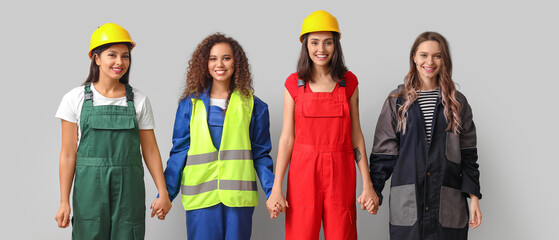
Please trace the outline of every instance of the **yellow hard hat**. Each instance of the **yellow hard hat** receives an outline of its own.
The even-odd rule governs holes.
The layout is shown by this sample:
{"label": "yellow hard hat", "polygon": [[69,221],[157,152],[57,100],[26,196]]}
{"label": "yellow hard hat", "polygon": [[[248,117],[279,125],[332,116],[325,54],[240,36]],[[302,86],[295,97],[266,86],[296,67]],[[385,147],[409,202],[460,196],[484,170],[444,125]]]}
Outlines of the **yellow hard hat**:
{"label": "yellow hard hat", "polygon": [[304,19],[300,36],[300,41],[303,42],[303,35],[307,33],[323,31],[329,31],[341,33],[339,29],[338,21],[334,16],[327,12],[322,10],[319,10],[312,13]]}
{"label": "yellow hard hat", "polygon": [[131,43],[131,50],[136,44],[132,40],[128,31],[119,25],[112,23],[106,23],[95,30],[91,37],[90,44],[89,53],[89,57],[92,58],[92,50],[102,45],[110,43],[123,42],[127,42]]}

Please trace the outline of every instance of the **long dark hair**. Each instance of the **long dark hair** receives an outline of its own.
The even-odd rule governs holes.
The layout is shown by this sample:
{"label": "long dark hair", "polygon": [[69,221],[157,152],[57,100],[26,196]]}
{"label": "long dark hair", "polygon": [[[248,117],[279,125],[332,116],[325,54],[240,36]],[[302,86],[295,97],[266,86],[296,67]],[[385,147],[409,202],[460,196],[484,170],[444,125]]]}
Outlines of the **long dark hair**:
{"label": "long dark hair", "polygon": [[186,81],[186,87],[180,99],[181,100],[189,96],[197,98],[209,87],[213,80],[213,79],[209,72],[208,65],[210,52],[213,46],[219,43],[226,43],[230,45],[233,51],[234,67],[234,71],[231,77],[227,102],[229,101],[231,94],[234,90],[239,90],[241,94],[244,98],[248,98],[253,90],[252,81],[248,59],[241,45],[236,40],[221,33],[215,33],[205,38],[197,47],[193,53],[191,58],[188,62]]}
{"label": "long dark hair", "polygon": [[126,72],[118,81],[124,84],[128,84],[129,82],[129,75],[131,67],[132,60],[131,55],[131,51],[132,44],[128,42],[118,42],[116,43],[111,43],[105,44],[95,48],[92,50],[92,54],[89,74],[84,83],[82,84],[85,85],[91,83],[97,82],[99,79],[99,67],[96,63],[95,60],[95,56],[100,56],[102,52],[114,45],[123,44],[127,46],[129,54],[129,60],[130,64]]}
{"label": "long dark hair", "polygon": [[[332,32],[333,39],[334,43],[334,52],[331,60],[329,64],[329,71],[332,78],[335,82],[339,82],[343,77],[347,70],[348,70],[345,64],[342,50],[340,40],[340,34],[337,32]],[[297,66],[297,72],[299,78],[305,81],[309,81],[311,77],[313,63],[309,55],[307,46],[309,33],[303,35],[303,40],[299,60]]]}
{"label": "long dark hair", "polygon": [[461,121],[460,116],[461,106],[460,102],[456,99],[456,89],[455,84],[452,79],[452,62],[448,42],[442,35],[436,32],[424,32],[417,37],[411,49],[409,57],[410,65],[410,69],[405,78],[404,88],[403,91],[396,95],[400,96],[404,96],[405,101],[398,111],[398,128],[404,132],[405,130],[407,115],[409,109],[412,104],[418,97],[417,90],[421,88],[421,82],[419,79],[416,65],[414,61],[415,54],[420,44],[427,41],[434,41],[440,44],[442,63],[441,69],[437,77],[437,79],[442,99],[442,103],[444,107],[444,115],[448,122],[448,126],[446,131],[451,131],[459,134]]}

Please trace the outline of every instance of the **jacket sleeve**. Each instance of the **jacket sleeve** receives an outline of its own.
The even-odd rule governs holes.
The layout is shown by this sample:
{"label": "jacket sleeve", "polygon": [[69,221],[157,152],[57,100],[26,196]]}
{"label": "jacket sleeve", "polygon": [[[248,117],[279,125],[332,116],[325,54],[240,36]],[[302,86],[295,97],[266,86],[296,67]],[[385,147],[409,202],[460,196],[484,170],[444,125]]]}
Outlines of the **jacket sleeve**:
{"label": "jacket sleeve", "polygon": [[270,196],[274,180],[273,167],[273,161],[270,155],[271,149],[272,147],[270,135],[270,128],[268,107],[267,104],[255,96],[254,101],[253,113],[249,129],[250,133],[251,144],[254,167],[259,178],[262,187],[265,193],[267,198]]}
{"label": "jacket sleeve", "polygon": [[480,200],[482,197],[480,187],[479,176],[480,176],[477,151],[476,142],[476,129],[473,120],[473,116],[471,108],[464,96],[460,94],[462,107],[461,116],[460,148],[461,156],[462,178],[462,184],[461,191],[465,193],[476,195]]}
{"label": "jacket sleeve", "polygon": [[181,186],[182,173],[187,160],[187,154],[190,144],[190,120],[192,104],[189,98],[184,98],[179,104],[176,115],[173,132],[172,142],[173,144],[164,174],[166,182],[167,189],[169,193],[169,197],[171,201],[179,194]]}
{"label": "jacket sleeve", "polygon": [[383,198],[382,191],[384,188],[386,180],[390,178],[397,160],[399,152],[399,138],[397,132],[397,130],[396,97],[389,96],[385,102],[379,116],[375,132],[373,147],[370,158],[370,176],[375,190],[380,200],[380,204],[382,204]]}

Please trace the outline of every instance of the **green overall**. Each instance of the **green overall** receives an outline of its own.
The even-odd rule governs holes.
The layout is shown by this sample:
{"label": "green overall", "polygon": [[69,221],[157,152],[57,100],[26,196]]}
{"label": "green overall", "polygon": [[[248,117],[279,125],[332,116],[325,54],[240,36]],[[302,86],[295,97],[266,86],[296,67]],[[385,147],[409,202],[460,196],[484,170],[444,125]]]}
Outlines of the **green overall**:
{"label": "green overall", "polygon": [[85,85],[85,97],[80,119],[81,137],[77,152],[73,199],[74,215],[72,221],[73,228],[72,239],[118,239],[144,239],[145,231],[145,192],[143,176],[144,172],[141,160],[139,130],[133,100],[132,88],[126,83],[127,107],[110,105],[98,106],[93,107],[93,96],[89,85]]}

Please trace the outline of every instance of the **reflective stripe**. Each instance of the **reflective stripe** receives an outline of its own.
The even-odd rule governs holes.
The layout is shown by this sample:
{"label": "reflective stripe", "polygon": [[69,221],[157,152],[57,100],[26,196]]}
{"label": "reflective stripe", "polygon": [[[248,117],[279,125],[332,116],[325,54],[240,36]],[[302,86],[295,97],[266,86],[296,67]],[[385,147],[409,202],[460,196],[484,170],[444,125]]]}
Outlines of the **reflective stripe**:
{"label": "reflective stripe", "polygon": [[[252,154],[250,150],[222,150],[220,154],[222,160],[245,160],[252,159]],[[213,152],[209,153],[191,155],[188,155],[186,166],[192,165],[203,164],[212,162],[217,160],[218,152]]]}
{"label": "reflective stripe", "polygon": [[257,191],[257,185],[256,181],[250,181],[230,180],[221,180],[220,183],[220,189],[223,190],[232,190],[251,191]]}
{"label": "reflective stripe", "polygon": [[181,187],[181,191],[183,195],[196,195],[201,193],[210,191],[218,189],[217,188],[218,180],[214,180],[206,182],[193,186],[182,185]]}
{"label": "reflective stripe", "polygon": [[252,160],[252,155],[251,150],[221,150],[220,153],[220,159],[223,160]]}
{"label": "reflective stripe", "polygon": [[203,164],[215,161],[218,159],[218,152],[209,152],[211,153],[198,154],[192,155],[188,155],[186,163],[187,166],[192,165]]}
{"label": "reflective stripe", "polygon": [[[256,181],[251,181],[229,180],[220,180],[220,190],[230,190],[251,191],[257,191],[257,185]],[[189,186],[183,185],[181,187],[181,191],[183,195],[196,195],[201,193],[210,191],[218,189],[218,180],[213,180],[193,186]]]}

